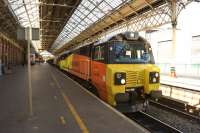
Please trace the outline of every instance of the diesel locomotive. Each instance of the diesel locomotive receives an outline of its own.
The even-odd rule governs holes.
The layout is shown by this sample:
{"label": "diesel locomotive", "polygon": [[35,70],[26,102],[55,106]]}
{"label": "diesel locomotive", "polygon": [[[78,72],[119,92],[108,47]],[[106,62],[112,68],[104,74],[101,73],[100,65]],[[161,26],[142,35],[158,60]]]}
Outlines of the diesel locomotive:
{"label": "diesel locomotive", "polygon": [[116,108],[122,112],[132,112],[140,110],[145,108],[148,103],[148,98],[152,97],[155,98],[159,98],[162,94],[159,89],[160,83],[160,72],[159,68],[155,64],[154,59],[151,47],[149,43],[136,32],[124,32],[102,40],[92,43],[86,45],[78,48],[74,50],[60,56],[56,61],[59,68],[86,81],[91,84],[96,91],[99,97],[104,101]]}

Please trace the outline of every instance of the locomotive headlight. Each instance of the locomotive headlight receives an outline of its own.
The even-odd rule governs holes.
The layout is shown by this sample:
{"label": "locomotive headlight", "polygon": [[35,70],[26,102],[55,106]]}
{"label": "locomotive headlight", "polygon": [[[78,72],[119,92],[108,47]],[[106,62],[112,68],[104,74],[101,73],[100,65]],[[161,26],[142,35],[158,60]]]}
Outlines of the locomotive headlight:
{"label": "locomotive headlight", "polygon": [[130,33],[130,37],[133,38],[135,37],[135,34],[134,33]]}
{"label": "locomotive headlight", "polygon": [[159,73],[157,72],[150,72],[149,75],[149,83],[159,83],[160,77],[159,78]]}
{"label": "locomotive headlight", "polygon": [[159,73],[155,73],[155,77],[158,78],[159,77]]}
{"label": "locomotive headlight", "polygon": [[126,80],[125,79],[121,79],[121,84],[125,84],[126,82]]}
{"label": "locomotive headlight", "polygon": [[153,82],[155,83],[156,82],[156,78],[153,78]]}
{"label": "locomotive headlight", "polygon": [[115,73],[114,77],[114,81],[115,85],[125,85],[126,83],[126,73],[122,72],[118,72],[116,73]]}

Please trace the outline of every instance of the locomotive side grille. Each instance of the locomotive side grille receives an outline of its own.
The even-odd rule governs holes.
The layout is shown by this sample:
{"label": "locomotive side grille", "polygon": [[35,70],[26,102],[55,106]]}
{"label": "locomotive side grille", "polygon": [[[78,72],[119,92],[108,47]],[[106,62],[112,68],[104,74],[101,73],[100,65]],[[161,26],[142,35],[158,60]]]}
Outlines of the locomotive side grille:
{"label": "locomotive side grille", "polygon": [[127,71],[126,76],[126,87],[134,87],[143,86],[144,84],[144,71]]}

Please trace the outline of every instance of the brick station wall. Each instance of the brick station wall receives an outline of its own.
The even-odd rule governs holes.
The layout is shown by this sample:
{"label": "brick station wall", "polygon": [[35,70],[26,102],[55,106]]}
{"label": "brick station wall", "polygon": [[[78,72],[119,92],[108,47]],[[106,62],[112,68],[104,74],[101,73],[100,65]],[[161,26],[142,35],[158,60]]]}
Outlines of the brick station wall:
{"label": "brick station wall", "polygon": [[0,56],[1,64],[3,64],[5,66],[11,65],[9,66],[17,65],[21,64],[24,58],[23,59],[24,52],[23,54],[23,49],[16,43],[5,36],[0,34]]}

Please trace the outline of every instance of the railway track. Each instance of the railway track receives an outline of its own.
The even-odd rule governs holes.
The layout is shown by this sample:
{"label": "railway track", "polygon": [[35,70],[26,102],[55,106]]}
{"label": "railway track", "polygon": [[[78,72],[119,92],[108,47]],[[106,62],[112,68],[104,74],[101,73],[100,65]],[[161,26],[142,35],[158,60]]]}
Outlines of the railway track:
{"label": "railway track", "polygon": [[[177,99],[175,99],[169,96],[164,96],[160,99],[156,100],[154,99],[150,100],[150,104],[157,107],[167,110],[183,117],[185,117],[191,119],[196,120],[200,122],[200,108],[194,105],[190,105],[189,102],[187,102]],[[200,91],[196,90],[194,90],[187,88],[177,86],[173,85],[163,84],[162,82],[161,86],[166,86],[164,87],[170,88],[170,95],[174,89],[178,88],[189,92],[192,94],[200,94]]]}
{"label": "railway track", "polygon": [[[173,108],[177,110],[187,114],[191,116],[195,116],[200,117],[200,102],[198,97],[200,96],[200,90],[195,90],[187,88],[174,85],[170,85],[161,83],[161,85],[163,88],[167,88],[169,90],[167,90],[170,96],[164,96],[163,97],[163,98],[155,102],[157,102],[163,105],[165,105],[171,108]],[[171,95],[174,93],[179,93],[181,97],[189,98],[188,101],[188,102],[186,102],[183,100],[178,99],[171,97]],[[195,103],[197,103],[192,105],[190,104],[191,103]]]}
{"label": "railway track", "polygon": [[153,133],[182,133],[181,131],[161,121],[155,118],[154,117],[147,114],[144,112],[141,111],[137,112],[125,114],[126,116],[135,121],[139,124],[145,128],[149,131]]}
{"label": "railway track", "polygon": [[200,122],[200,117],[193,114],[189,113],[188,112],[184,110],[179,108],[171,107],[170,105],[164,104],[163,103],[152,100],[150,100],[150,105],[152,105],[160,108],[163,109],[167,110],[181,116],[182,117],[186,117],[184,118],[196,120]]}

